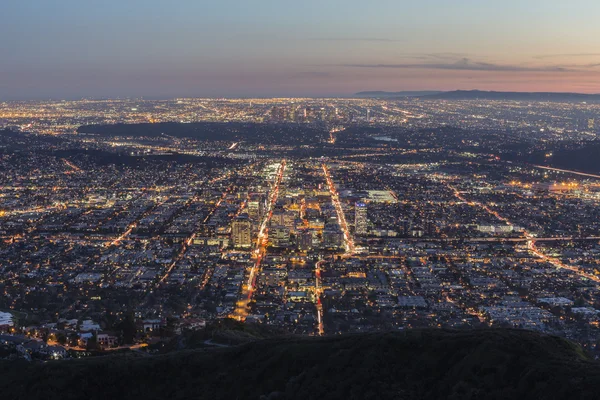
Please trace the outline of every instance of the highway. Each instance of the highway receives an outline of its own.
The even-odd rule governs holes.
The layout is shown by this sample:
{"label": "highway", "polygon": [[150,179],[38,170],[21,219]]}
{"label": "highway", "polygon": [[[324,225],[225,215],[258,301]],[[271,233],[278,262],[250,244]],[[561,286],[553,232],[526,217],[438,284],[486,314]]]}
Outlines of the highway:
{"label": "highway", "polygon": [[596,175],[570,170],[548,167],[537,165],[533,165],[533,167],[552,171],[557,172],[568,173],[577,175],[582,176],[600,179],[600,175]]}

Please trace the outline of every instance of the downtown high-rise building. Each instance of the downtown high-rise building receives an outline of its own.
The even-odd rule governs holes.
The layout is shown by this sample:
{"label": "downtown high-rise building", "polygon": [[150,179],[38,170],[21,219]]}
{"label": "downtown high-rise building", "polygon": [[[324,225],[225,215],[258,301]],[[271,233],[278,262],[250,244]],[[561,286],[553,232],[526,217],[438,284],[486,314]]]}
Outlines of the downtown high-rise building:
{"label": "downtown high-rise building", "polygon": [[323,246],[326,248],[339,248],[343,247],[344,240],[344,236],[339,224],[335,223],[336,224],[327,224],[324,230],[322,235],[323,239]]}
{"label": "downtown high-rise building", "polygon": [[234,248],[246,248],[251,247],[252,243],[252,224],[246,213],[234,218],[232,225],[231,237]]}
{"label": "downtown high-rise building", "polygon": [[289,210],[276,210],[273,214],[271,218],[271,225],[275,226],[278,225],[284,226],[288,228],[293,231],[295,230],[295,226],[296,220],[298,216],[298,212],[293,211]]}
{"label": "downtown high-rise building", "polygon": [[360,236],[367,234],[367,208],[366,204],[358,201],[355,205],[355,224],[354,222],[355,230],[355,234]]}
{"label": "downtown high-rise building", "polygon": [[298,249],[302,251],[308,251],[312,249],[313,245],[313,241],[314,231],[310,230],[303,230],[305,231],[301,231],[298,235],[297,244]]}
{"label": "downtown high-rise building", "polygon": [[274,247],[279,247],[281,248],[290,246],[290,229],[284,226],[278,225],[274,225],[269,230],[269,240]]}
{"label": "downtown high-rise building", "polygon": [[265,196],[257,194],[252,194],[247,204],[247,211],[250,218],[254,221],[258,221],[263,218],[266,207]]}

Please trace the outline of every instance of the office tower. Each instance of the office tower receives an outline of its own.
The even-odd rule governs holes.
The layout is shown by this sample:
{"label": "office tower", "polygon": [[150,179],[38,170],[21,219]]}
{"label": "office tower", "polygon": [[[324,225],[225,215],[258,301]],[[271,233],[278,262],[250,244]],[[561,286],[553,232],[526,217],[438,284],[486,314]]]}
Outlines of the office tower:
{"label": "office tower", "polygon": [[266,208],[264,199],[262,196],[255,194],[251,195],[247,205],[248,210],[248,214],[251,219],[255,221],[259,221],[264,215],[265,208]]}
{"label": "office tower", "polygon": [[272,226],[269,230],[269,239],[274,247],[288,247],[290,244],[290,232],[289,228],[279,225],[275,225],[277,226]]}
{"label": "office tower", "polygon": [[336,225],[328,224],[326,228],[323,231],[323,243],[324,247],[329,248],[339,248],[343,247],[344,240],[344,236],[340,228],[336,223]]}
{"label": "office tower", "polygon": [[296,226],[296,220],[298,216],[298,213],[290,210],[288,210],[283,214],[282,219],[282,224],[291,230],[294,231]]}
{"label": "office tower", "polygon": [[286,114],[286,110],[282,107],[278,107],[276,106],[271,109],[270,115],[271,113],[271,120],[275,122],[283,122],[285,119]]}
{"label": "office tower", "polygon": [[298,236],[298,249],[304,251],[308,251],[312,249],[313,243],[313,231],[309,230],[303,230]]}
{"label": "office tower", "polygon": [[270,219],[270,224],[271,226],[275,226],[284,225],[283,220],[284,222],[284,211],[281,209],[274,209]]}
{"label": "office tower", "polygon": [[246,248],[251,247],[252,243],[252,227],[251,222],[247,215],[248,214],[242,214],[233,220],[232,225],[232,231],[231,235],[234,248]]}
{"label": "office tower", "polygon": [[367,207],[365,203],[359,203],[361,202],[355,204],[355,235],[367,235]]}

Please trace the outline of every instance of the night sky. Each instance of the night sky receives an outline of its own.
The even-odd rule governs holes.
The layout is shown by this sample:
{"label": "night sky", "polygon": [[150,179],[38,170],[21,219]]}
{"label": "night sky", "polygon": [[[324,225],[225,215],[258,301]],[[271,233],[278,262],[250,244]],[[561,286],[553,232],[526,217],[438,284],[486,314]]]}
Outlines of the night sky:
{"label": "night sky", "polygon": [[155,97],[316,96],[348,95],[363,90],[442,90],[465,89],[531,91],[562,91],[600,93],[600,1],[596,0],[430,0],[410,1],[304,0],[300,1],[242,0],[102,0],[3,0],[0,10],[0,100],[18,99],[139,96]]}

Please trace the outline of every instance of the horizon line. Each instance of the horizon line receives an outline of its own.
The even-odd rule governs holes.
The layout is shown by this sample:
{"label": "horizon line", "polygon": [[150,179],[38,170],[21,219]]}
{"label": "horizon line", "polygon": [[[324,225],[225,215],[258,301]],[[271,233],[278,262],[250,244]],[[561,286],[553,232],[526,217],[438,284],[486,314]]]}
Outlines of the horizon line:
{"label": "horizon line", "polygon": [[[572,94],[577,95],[600,96],[600,92],[557,91],[526,91],[504,90],[462,89],[441,90],[437,89],[408,89],[406,90],[362,90],[348,94],[312,95],[251,95],[189,96],[166,96],[144,95],[118,96],[76,96],[60,97],[58,96],[0,99],[0,102],[19,102],[42,101],[77,101],[88,100],[92,101],[111,100],[128,100],[161,101],[187,99],[209,99],[211,100],[224,99],[319,99],[342,98],[351,99],[358,95],[366,93],[385,93],[389,94],[402,93],[435,92],[443,93],[460,92],[504,93],[535,94]],[[412,97],[420,97],[418,96],[409,96]]]}

